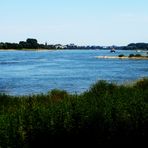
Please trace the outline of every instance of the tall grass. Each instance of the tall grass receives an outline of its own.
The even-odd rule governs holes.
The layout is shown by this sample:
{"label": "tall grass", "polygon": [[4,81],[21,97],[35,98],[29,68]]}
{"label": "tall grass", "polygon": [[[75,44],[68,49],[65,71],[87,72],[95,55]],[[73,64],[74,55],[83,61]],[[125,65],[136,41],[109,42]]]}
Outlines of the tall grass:
{"label": "tall grass", "polygon": [[123,144],[128,144],[145,142],[148,135],[148,79],[146,78],[136,82],[132,86],[118,85],[104,81],[99,81],[95,84],[91,86],[89,90],[79,95],[75,94],[76,95],[69,94],[65,91],[61,90],[53,90],[46,94],[42,94],[30,96],[17,97],[4,94],[0,94],[0,147],[33,147],[36,145],[44,147],[46,145],[59,144],[68,145],[68,141],[70,141],[71,145],[86,144],[96,144],[100,146],[109,145],[114,145],[118,143]]}

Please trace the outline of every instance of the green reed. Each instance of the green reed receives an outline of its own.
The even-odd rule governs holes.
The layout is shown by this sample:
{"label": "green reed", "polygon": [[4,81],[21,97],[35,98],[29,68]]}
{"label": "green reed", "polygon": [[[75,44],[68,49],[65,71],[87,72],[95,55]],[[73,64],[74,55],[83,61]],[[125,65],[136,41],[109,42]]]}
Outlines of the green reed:
{"label": "green reed", "polygon": [[131,143],[136,140],[143,141],[148,135],[148,79],[145,78],[136,82],[132,85],[119,85],[111,83],[104,81],[99,81],[95,84],[90,87],[90,89],[80,94],[70,94],[63,90],[53,90],[46,94],[42,94],[29,96],[11,96],[4,94],[0,94],[0,147],[33,147],[37,144],[42,146],[45,144],[49,145],[61,143],[62,144],[66,144],[69,139],[73,144],[84,143],[94,143],[99,145],[112,144],[116,143],[117,141],[121,143]]}

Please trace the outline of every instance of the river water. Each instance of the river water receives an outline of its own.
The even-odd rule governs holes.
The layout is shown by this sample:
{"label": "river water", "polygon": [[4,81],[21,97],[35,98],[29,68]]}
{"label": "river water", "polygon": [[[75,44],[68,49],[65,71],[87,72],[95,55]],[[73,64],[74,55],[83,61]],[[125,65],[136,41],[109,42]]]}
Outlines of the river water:
{"label": "river water", "polygon": [[[137,60],[123,59],[125,60],[117,59],[99,59],[95,56],[106,56],[110,55],[113,56],[121,54],[128,55],[132,53],[137,55],[136,51],[132,51],[118,50],[114,53],[112,53],[108,50],[51,50],[53,51],[45,50],[34,51],[36,50],[27,51],[9,50],[10,51],[0,50],[0,93],[6,93],[12,95],[25,95],[41,93],[46,93],[52,89],[61,89],[66,90],[71,93],[78,93],[83,92],[88,89],[94,83],[98,80],[106,80],[110,82],[119,83],[117,84],[125,83],[136,80],[140,78],[148,76],[148,60]],[[142,54],[147,54],[143,52]]]}

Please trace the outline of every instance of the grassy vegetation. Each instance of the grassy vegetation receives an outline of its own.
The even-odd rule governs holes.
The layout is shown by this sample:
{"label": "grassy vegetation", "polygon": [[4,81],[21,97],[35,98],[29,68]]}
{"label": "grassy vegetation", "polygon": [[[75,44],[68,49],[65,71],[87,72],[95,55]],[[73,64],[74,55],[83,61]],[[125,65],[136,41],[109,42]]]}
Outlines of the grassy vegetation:
{"label": "grassy vegetation", "polygon": [[142,57],[142,55],[141,54],[137,54],[133,55],[135,54],[130,54],[129,57]]}
{"label": "grassy vegetation", "polygon": [[143,56],[140,54],[130,54],[127,56],[123,55],[125,54],[121,54],[117,56],[120,58],[126,58],[139,59],[148,59],[148,56]]}
{"label": "grassy vegetation", "polygon": [[134,57],[139,57],[140,58],[141,57],[148,58],[148,56],[142,56],[141,54],[137,54],[133,55],[135,54],[131,54],[127,57],[131,58]]}
{"label": "grassy vegetation", "polygon": [[84,146],[85,144],[93,146],[94,143],[99,146],[114,145],[118,144],[125,145],[134,143],[138,144],[147,144],[148,128],[148,79],[146,78],[133,84],[132,86],[118,85],[104,81],[100,81],[95,84],[87,91],[79,95],[75,94],[73,95],[61,90],[53,90],[46,94],[38,94],[40,95],[18,97],[14,96],[10,96],[3,94],[0,95],[0,147],[5,148],[9,147],[13,148],[17,147],[36,147],[34,146],[42,147],[54,145],[67,146]]}

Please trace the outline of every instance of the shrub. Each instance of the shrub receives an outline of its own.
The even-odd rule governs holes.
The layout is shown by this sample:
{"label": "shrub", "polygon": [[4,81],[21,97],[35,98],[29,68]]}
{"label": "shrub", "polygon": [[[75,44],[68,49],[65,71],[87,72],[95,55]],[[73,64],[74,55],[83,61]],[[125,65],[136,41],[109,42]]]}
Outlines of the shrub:
{"label": "shrub", "polygon": [[130,54],[129,57],[134,57],[135,55],[134,54]]}
{"label": "shrub", "polygon": [[146,90],[148,91],[148,79],[146,78],[144,78],[136,82],[135,87],[139,89]]}
{"label": "shrub", "polygon": [[141,54],[136,54],[135,57],[141,57]]}
{"label": "shrub", "polygon": [[52,100],[55,101],[60,101],[64,99],[65,98],[67,98],[68,94],[66,91],[62,90],[55,89],[51,91],[50,90],[49,94]]}
{"label": "shrub", "polygon": [[124,57],[124,54],[120,54],[119,57]]}

